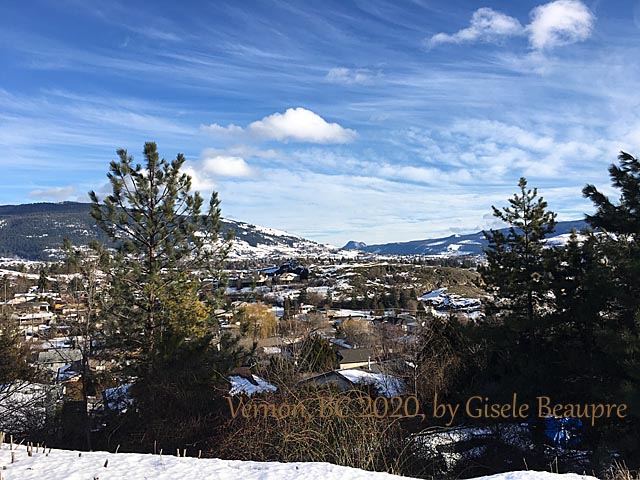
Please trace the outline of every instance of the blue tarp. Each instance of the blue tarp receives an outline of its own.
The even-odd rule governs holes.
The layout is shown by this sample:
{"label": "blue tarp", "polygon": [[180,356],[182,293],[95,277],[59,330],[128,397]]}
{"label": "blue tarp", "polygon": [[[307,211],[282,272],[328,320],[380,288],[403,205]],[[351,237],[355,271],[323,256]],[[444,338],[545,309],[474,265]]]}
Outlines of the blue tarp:
{"label": "blue tarp", "polygon": [[561,417],[559,418],[551,416],[544,419],[545,425],[545,434],[552,442],[556,446],[562,448],[572,448],[576,446],[580,443],[581,437],[582,422],[577,418],[567,418]]}

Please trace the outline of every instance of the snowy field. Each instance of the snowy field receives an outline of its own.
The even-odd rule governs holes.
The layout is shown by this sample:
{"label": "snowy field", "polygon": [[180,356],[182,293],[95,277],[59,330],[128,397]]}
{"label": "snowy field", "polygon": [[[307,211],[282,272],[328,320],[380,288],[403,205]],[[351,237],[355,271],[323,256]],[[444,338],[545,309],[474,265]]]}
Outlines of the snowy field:
{"label": "snowy field", "polygon": [[[296,479],[313,480],[396,480],[404,478],[384,473],[375,473],[324,463],[306,463],[246,462],[231,460],[184,458],[169,455],[115,454],[103,452],[84,452],[57,450],[35,452],[29,457],[25,446],[14,447],[14,463],[11,463],[11,455],[8,444],[2,444],[0,450],[0,469],[1,480],[141,480],[147,479],[162,480],[292,480]],[[513,472],[481,478],[488,480],[581,480],[594,478],[573,474],[558,475],[549,473],[531,472]]]}

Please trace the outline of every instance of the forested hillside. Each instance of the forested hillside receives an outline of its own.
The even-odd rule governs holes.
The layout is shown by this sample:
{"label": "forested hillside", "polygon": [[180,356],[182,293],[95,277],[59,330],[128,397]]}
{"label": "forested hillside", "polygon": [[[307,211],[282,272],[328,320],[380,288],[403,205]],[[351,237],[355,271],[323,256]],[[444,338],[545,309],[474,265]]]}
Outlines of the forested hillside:
{"label": "forested hillside", "polygon": [[[63,202],[61,203],[42,203],[0,206],[0,256],[17,257],[30,260],[50,260],[55,258],[64,238],[68,238],[76,245],[87,245],[92,238],[107,242],[103,232],[96,226],[95,220],[89,215],[90,203]],[[338,250],[333,247],[317,243],[289,233],[229,219],[221,219],[222,235],[233,229],[235,238],[231,258],[256,257],[260,258],[271,255],[287,257],[292,256],[321,255]]]}
{"label": "forested hillside", "polygon": [[37,203],[33,204],[0,206],[0,256],[15,256],[26,259],[35,260],[45,260],[49,258],[53,249],[60,247],[64,238],[69,238],[74,244],[81,245],[85,244],[92,239],[106,240],[103,233],[96,227],[95,222],[89,214],[89,204],[70,202],[61,203]]}

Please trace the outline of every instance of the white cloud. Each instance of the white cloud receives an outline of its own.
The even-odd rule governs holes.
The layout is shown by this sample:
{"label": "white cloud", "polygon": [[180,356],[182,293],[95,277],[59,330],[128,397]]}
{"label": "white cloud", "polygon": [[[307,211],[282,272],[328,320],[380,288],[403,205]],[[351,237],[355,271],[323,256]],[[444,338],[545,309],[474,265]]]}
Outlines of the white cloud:
{"label": "white cloud", "polygon": [[252,175],[253,171],[243,158],[235,156],[230,156],[216,155],[218,156],[208,157],[203,160],[203,168],[209,173],[220,176],[229,177],[248,177]]}
{"label": "white cloud", "polygon": [[245,159],[241,152],[251,153],[245,156],[255,158],[273,158],[275,151],[263,151],[240,145],[227,150],[211,149],[205,149],[201,152],[200,160],[187,162],[182,170],[191,177],[192,189],[201,193],[208,194],[220,188],[223,183],[239,181],[244,182],[256,177],[256,170]]}
{"label": "white cloud", "polygon": [[75,187],[71,186],[67,186],[63,187],[55,187],[44,189],[39,189],[33,190],[29,192],[29,196],[36,199],[45,200],[61,201],[70,199],[71,197],[75,197],[78,193]]}
{"label": "white cloud", "polygon": [[470,171],[461,169],[446,171],[440,168],[429,167],[409,166],[393,164],[385,164],[377,169],[370,169],[381,178],[389,180],[396,180],[404,182],[421,183],[431,185],[445,184],[456,185],[473,182],[474,178]]}
{"label": "white cloud", "polygon": [[489,8],[485,7],[479,9],[474,12],[469,27],[461,30],[453,34],[439,33],[431,37],[427,42],[427,46],[432,47],[445,43],[458,43],[478,41],[496,41],[502,37],[506,37],[524,34],[524,29],[518,20],[513,17],[507,15]]}
{"label": "white cloud", "polygon": [[547,152],[556,146],[554,140],[551,136],[541,135],[514,125],[511,125],[496,121],[480,119],[472,120],[464,119],[466,120],[458,120],[450,127],[450,131],[468,136],[468,137],[500,144],[509,144],[517,147],[535,151]]}
{"label": "white cloud", "polygon": [[266,117],[261,120],[253,122],[244,129],[232,124],[226,127],[215,124],[204,127],[208,131],[225,134],[237,134],[246,133],[251,136],[266,140],[304,142],[326,144],[351,142],[357,136],[355,131],[341,126],[337,123],[330,123],[314,112],[303,108],[288,108],[284,113],[275,113]]}
{"label": "white cloud", "polygon": [[527,28],[531,45],[536,49],[546,49],[583,41],[590,37],[595,23],[595,16],[580,0],[558,0],[537,7],[530,12],[532,21]]}
{"label": "white cloud", "polygon": [[488,42],[496,42],[504,38],[523,35],[527,35],[531,46],[535,50],[542,50],[583,41],[590,37],[595,23],[595,15],[579,0],[557,0],[552,2],[535,7],[530,13],[531,23],[524,28],[517,19],[503,13],[484,7],[475,11],[470,22],[470,26],[453,34],[441,33],[436,34],[425,41],[426,46],[430,48],[446,43],[457,43],[481,41]]}
{"label": "white cloud", "polygon": [[356,134],[354,130],[344,128],[336,123],[329,123],[312,111],[299,107],[287,109],[284,114],[276,113],[250,124],[248,128],[257,135],[264,138],[285,141],[291,140],[296,141],[318,143],[347,143],[353,140]]}
{"label": "white cloud", "polygon": [[206,130],[214,133],[231,134],[231,135],[236,134],[240,134],[244,131],[243,128],[233,124],[231,124],[226,127],[219,125],[214,123],[210,125],[201,127]]}
{"label": "white cloud", "polygon": [[191,182],[192,190],[195,191],[208,193],[216,190],[217,186],[213,180],[211,179],[200,165],[186,165],[183,169],[184,173],[185,173],[191,177]]}
{"label": "white cloud", "polygon": [[330,83],[348,85],[359,84],[363,85],[372,83],[374,76],[370,70],[364,69],[353,69],[341,67],[337,67],[329,70],[325,78],[326,81]]}

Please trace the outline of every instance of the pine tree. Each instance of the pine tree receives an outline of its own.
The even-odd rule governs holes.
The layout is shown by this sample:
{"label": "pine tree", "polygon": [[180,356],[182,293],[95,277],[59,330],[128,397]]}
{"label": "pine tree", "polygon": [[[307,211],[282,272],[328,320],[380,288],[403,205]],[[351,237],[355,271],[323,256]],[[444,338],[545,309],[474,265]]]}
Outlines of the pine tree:
{"label": "pine tree", "polygon": [[583,195],[593,201],[597,209],[596,213],[592,215],[586,215],[586,220],[592,227],[627,237],[636,241],[640,240],[640,160],[625,152],[621,152],[618,158],[620,165],[611,164],[608,170],[614,187],[620,190],[619,204],[615,204],[605,195],[597,190],[594,185],[587,185],[583,190]]}
{"label": "pine tree", "polygon": [[46,270],[43,266],[40,270],[39,274],[38,283],[38,290],[40,293],[44,293],[48,288],[49,280],[48,282],[47,272]]}
{"label": "pine tree", "polygon": [[300,289],[298,297],[298,301],[299,305],[304,305],[308,300],[308,296],[307,287],[304,287]]}
{"label": "pine tree", "polygon": [[624,317],[627,328],[636,329],[635,323],[640,320],[640,250],[640,160],[622,151],[619,156],[620,165],[610,165],[609,171],[613,186],[621,191],[619,201],[616,205],[593,185],[587,185],[583,190],[583,195],[594,203],[597,209],[594,215],[586,215],[586,220],[594,228],[606,233],[605,254],[612,268],[615,268],[615,285],[617,289],[616,298],[620,316]]}
{"label": "pine tree", "polygon": [[160,159],[155,143],[149,142],[144,145],[145,165],[135,164],[125,149],[118,151],[119,160],[111,162],[108,176],[113,191],[101,202],[95,192],[91,192],[92,214],[97,224],[118,247],[109,271],[109,289],[103,314],[109,329],[112,347],[121,348],[120,363],[129,365],[129,375],[136,379],[132,389],[137,410],[133,413],[135,438],[153,438],[182,448],[186,442],[211,432],[216,400],[222,398],[228,372],[244,358],[245,353],[228,334],[219,335],[219,326],[212,312],[219,300],[219,291],[211,286],[222,285],[222,267],[230,246],[230,236],[221,239],[220,204],[216,192],[211,195],[207,210],[203,211],[203,200],[199,192],[191,193],[191,178],[181,171],[186,158],[180,153],[172,162]]}
{"label": "pine tree", "polygon": [[[202,213],[203,199],[198,192],[191,194],[191,178],[181,171],[186,158],[180,153],[171,163],[159,158],[155,142],[147,142],[144,147],[145,165],[133,164],[133,158],[124,150],[118,150],[119,161],[112,161],[108,175],[113,192],[101,202],[94,191],[90,192],[92,203],[91,213],[98,225],[119,247],[111,274],[111,295],[114,299],[110,313],[115,321],[114,327],[120,332],[131,348],[139,349],[143,360],[151,358],[157,353],[158,340],[171,329],[171,320],[164,314],[170,312],[163,303],[172,294],[181,291],[180,286],[184,284],[184,272],[191,274],[197,270],[205,276],[217,279],[231,240],[219,241],[221,229],[219,201],[216,192],[212,194],[206,213]],[[216,299],[210,294],[204,301],[213,304]]]}
{"label": "pine tree", "polygon": [[598,237],[601,248],[601,262],[607,274],[594,277],[590,283],[593,290],[607,292],[607,304],[598,310],[601,326],[599,342],[607,356],[610,367],[610,379],[615,379],[618,385],[614,393],[628,401],[631,411],[636,417],[636,436],[640,429],[640,407],[640,315],[640,263],[640,160],[625,152],[621,152],[618,158],[620,164],[608,167],[613,186],[621,192],[617,204],[613,202],[593,185],[587,185],[583,190],[583,195],[594,203],[597,211],[592,215],[587,215],[586,219],[592,227],[601,231]]}
{"label": "pine tree", "polygon": [[545,302],[544,295],[548,290],[544,266],[545,258],[543,249],[545,236],[554,231],[556,214],[547,209],[547,204],[542,197],[538,197],[537,189],[528,189],[526,178],[521,178],[519,182],[520,193],[508,200],[510,206],[500,209],[492,207],[494,216],[510,226],[507,234],[497,230],[484,231],[484,235],[488,241],[488,246],[485,250],[488,264],[480,269],[483,280],[491,292],[499,298],[508,301],[508,308],[514,315],[524,317],[529,325],[533,323],[536,312]]}
{"label": "pine tree", "polygon": [[339,365],[336,353],[329,341],[318,335],[309,335],[303,341],[300,349],[299,364],[301,371],[308,372],[324,372],[338,368]]}
{"label": "pine tree", "polygon": [[290,298],[288,296],[284,298],[284,302],[283,311],[284,309],[283,316],[283,320],[289,320],[292,316],[292,307]]}
{"label": "pine tree", "polygon": [[552,365],[545,356],[546,317],[544,313],[548,304],[549,278],[545,270],[548,253],[544,248],[544,238],[555,228],[555,214],[547,210],[547,204],[538,194],[537,189],[528,189],[526,179],[521,178],[519,182],[520,191],[508,200],[510,206],[500,209],[493,207],[494,216],[509,225],[508,231],[492,230],[484,233],[489,245],[485,250],[488,264],[479,268],[485,287],[492,297],[486,304],[487,320],[477,331],[479,345],[484,343],[487,361],[487,383],[495,385],[497,395],[506,397],[516,391],[526,396],[533,396],[545,382]]}
{"label": "pine tree", "polygon": [[29,346],[24,341],[16,327],[16,322],[7,312],[0,314],[0,387],[16,380],[31,380],[35,375],[35,371],[29,366],[30,352]]}
{"label": "pine tree", "polygon": [[[601,313],[608,310],[611,299],[615,296],[613,273],[602,260],[605,256],[603,237],[588,231],[579,236],[573,231],[566,246],[556,247],[549,251],[547,268],[551,277],[550,288],[552,293],[546,318],[544,336],[546,351],[546,362],[550,364],[545,378],[548,382],[544,389],[560,401],[574,401],[577,397],[583,401],[603,401],[607,398],[616,401],[611,395],[614,391],[611,359],[606,353],[608,340],[601,334],[606,321]],[[569,391],[564,386],[567,382],[573,386]]]}

